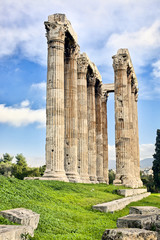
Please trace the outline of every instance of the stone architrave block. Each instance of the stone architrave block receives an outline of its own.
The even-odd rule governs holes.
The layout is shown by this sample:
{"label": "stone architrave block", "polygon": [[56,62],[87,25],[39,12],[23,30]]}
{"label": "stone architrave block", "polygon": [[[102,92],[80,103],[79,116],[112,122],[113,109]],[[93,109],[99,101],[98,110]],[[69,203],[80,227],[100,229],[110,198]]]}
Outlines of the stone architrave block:
{"label": "stone architrave block", "polygon": [[124,229],[106,229],[104,233],[103,232],[102,240],[143,240],[158,240],[157,235],[157,233],[152,231],[148,231],[143,229],[135,229],[129,228],[131,229],[122,228]]}
{"label": "stone architrave block", "polygon": [[132,214],[130,215],[129,215],[122,217],[117,220],[117,227],[120,228],[138,228],[142,229],[143,228],[147,230],[152,230],[155,225],[155,224],[157,220],[157,216],[156,214],[142,215]]}
{"label": "stone architrave block", "polygon": [[1,215],[5,218],[6,218],[11,221],[15,223],[17,223],[25,226],[29,226],[33,228],[34,229],[36,229],[38,225],[39,221],[40,214],[38,214],[32,211],[32,210],[21,208],[15,208],[17,209],[13,209],[2,211],[0,212],[0,216]]}
{"label": "stone architrave block", "polygon": [[23,240],[22,235],[26,235],[28,234],[33,237],[34,235],[34,229],[32,227],[28,226],[6,225],[0,225],[0,240]]}
{"label": "stone architrave block", "polygon": [[140,188],[138,189],[120,189],[116,192],[119,193],[117,194],[127,197],[140,194],[148,192],[146,191],[148,190],[144,188]]}
{"label": "stone architrave block", "polygon": [[130,207],[130,212],[128,213],[133,214],[139,214],[144,215],[148,214],[146,215],[151,214],[157,214],[157,219],[159,219],[160,221],[160,209],[156,207],[148,206],[136,206],[134,207]]}
{"label": "stone architrave block", "polygon": [[99,204],[93,206],[93,209],[98,210],[104,212],[112,212],[120,210],[124,208],[129,204],[132,202],[135,202],[140,200],[144,198],[149,196],[151,194],[148,192],[146,193],[140,194],[135,196],[129,197],[124,198],[120,199],[105,203]]}

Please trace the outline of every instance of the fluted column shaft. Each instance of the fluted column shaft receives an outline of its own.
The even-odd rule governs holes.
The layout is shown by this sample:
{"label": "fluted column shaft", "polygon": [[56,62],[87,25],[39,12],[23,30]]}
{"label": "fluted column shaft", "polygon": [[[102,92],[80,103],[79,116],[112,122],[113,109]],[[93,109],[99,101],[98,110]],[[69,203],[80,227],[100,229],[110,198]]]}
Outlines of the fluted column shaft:
{"label": "fluted column shaft", "polygon": [[108,132],[107,128],[108,130],[107,123],[107,105],[108,95],[106,92],[104,95],[103,93],[102,100],[102,122],[103,138],[103,174],[104,180],[107,184],[109,183],[108,174]]}
{"label": "fluted column shaft", "polygon": [[114,180],[114,184],[125,184],[126,186],[130,186],[131,182],[130,171],[130,159],[131,154],[130,147],[130,141],[129,120],[129,106],[127,80],[127,63],[122,60],[124,59],[121,59],[113,65],[115,73],[115,131],[116,159],[116,179]]}
{"label": "fluted column shaft", "polygon": [[138,124],[138,113],[137,108],[138,94],[138,90],[133,84],[132,89],[132,99],[133,113],[133,126],[134,132],[133,130],[134,138],[134,146],[135,160],[134,162],[135,176],[137,186],[135,187],[139,187],[143,186],[143,184],[140,178],[140,164],[139,147],[139,141]]}
{"label": "fluted column shaft", "polygon": [[78,74],[77,87],[78,105],[78,109],[77,107],[78,113],[78,171],[80,175],[81,180],[85,183],[90,182],[88,172],[88,129],[87,110],[87,75],[86,77],[87,72],[87,68],[88,64],[80,58],[78,60]]}
{"label": "fluted column shaft", "polygon": [[97,182],[96,171],[96,118],[95,99],[95,86],[96,80],[94,76],[89,76],[87,80],[88,80],[87,96],[88,118],[88,171],[90,179],[91,182],[95,183]]}
{"label": "fluted column shaft", "polygon": [[96,103],[96,137],[97,155],[96,161],[97,171],[97,181],[101,183],[105,182],[104,181],[103,172],[103,140],[102,123],[102,101],[101,96],[102,98],[102,92],[101,85],[100,85],[96,87],[95,91]]}
{"label": "fluted column shaft", "polygon": [[134,137],[133,120],[133,113],[134,109],[133,111],[132,95],[131,85],[132,75],[129,69],[128,70],[128,97],[129,113],[128,112],[129,116],[128,115],[129,119],[129,125],[130,141],[130,154],[131,152],[129,165],[130,171],[130,173],[133,178],[133,182],[135,182],[135,156],[134,145],[135,147],[134,142]]}
{"label": "fluted column shaft", "polygon": [[65,57],[64,79],[64,86],[65,108],[65,166],[66,174],[69,180],[70,181],[74,182],[78,182],[80,181],[79,176],[77,169],[77,137],[78,131],[77,104],[77,49],[72,47],[71,48]]}
{"label": "fluted column shaft", "polygon": [[59,35],[54,38],[50,39],[50,35],[49,35],[52,30],[52,26],[49,25],[50,31],[47,32],[48,46],[48,61],[47,84],[47,90],[46,113],[46,169],[44,177],[48,177],[57,180],[61,180],[68,181],[65,174],[64,167],[64,34]]}

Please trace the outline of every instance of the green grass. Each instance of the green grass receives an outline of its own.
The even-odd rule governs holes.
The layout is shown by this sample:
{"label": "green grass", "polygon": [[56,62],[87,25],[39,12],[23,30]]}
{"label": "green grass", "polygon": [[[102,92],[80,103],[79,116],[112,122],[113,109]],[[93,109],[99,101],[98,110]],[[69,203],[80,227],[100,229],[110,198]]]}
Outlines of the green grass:
{"label": "green grass", "polygon": [[[72,240],[70,239],[79,240],[100,240],[105,229],[108,228],[115,228],[117,218],[129,214],[129,207],[114,213],[102,213],[98,211],[92,210],[92,206],[99,203],[106,202],[121,198],[121,197],[116,194],[116,190],[120,188],[112,185],[98,184],[100,185],[84,184],[68,183],[53,181],[38,181],[34,180],[26,181],[10,178],[0,177],[0,211],[3,210],[22,207],[30,209],[40,214],[40,220],[38,228],[35,232],[34,240]],[[160,198],[155,193],[153,195],[139,202],[131,204],[129,205],[147,205],[160,207]],[[0,224],[11,224],[2,217],[0,217]]]}

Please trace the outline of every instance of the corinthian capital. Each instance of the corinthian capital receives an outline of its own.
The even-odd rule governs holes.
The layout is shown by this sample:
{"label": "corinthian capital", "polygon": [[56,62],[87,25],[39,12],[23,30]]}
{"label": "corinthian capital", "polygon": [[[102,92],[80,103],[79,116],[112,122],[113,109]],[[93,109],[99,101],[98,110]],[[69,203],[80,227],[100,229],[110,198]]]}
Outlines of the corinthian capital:
{"label": "corinthian capital", "polygon": [[79,53],[80,49],[79,45],[75,43],[73,43],[73,44],[66,47],[65,50],[65,57],[77,58]]}
{"label": "corinthian capital", "polygon": [[48,42],[49,43],[53,41],[58,40],[64,41],[65,35],[65,27],[61,24],[59,24],[55,22],[54,23],[48,22],[44,22],[46,30],[46,35]]}
{"label": "corinthian capital", "polygon": [[96,83],[96,78],[94,74],[90,74],[92,75],[87,76],[87,80],[88,86],[93,86],[94,87]]}
{"label": "corinthian capital", "polygon": [[127,56],[125,55],[116,55],[112,57],[113,59],[113,67],[115,71],[119,69],[122,69],[127,70]]}
{"label": "corinthian capital", "polygon": [[[95,94],[96,94],[96,96],[102,96],[102,84],[101,83],[100,84],[98,84],[98,86],[96,86],[96,88],[95,88]],[[96,84],[97,85],[97,84]]]}
{"label": "corinthian capital", "polygon": [[80,55],[77,60],[77,68],[78,72],[85,73],[86,74],[87,73],[88,63],[88,59],[87,58]]}

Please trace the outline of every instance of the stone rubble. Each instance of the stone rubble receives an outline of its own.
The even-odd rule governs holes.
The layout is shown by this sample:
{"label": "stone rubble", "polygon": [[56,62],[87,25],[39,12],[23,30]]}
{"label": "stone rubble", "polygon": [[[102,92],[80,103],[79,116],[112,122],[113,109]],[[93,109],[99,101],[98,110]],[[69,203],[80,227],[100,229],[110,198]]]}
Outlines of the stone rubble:
{"label": "stone rubble", "polygon": [[102,237],[102,240],[127,240],[132,239],[132,240],[136,239],[143,240],[160,240],[160,209],[155,207],[149,206],[138,206],[134,207],[130,207],[130,214],[126,216],[117,219],[117,229],[106,229]]}
{"label": "stone rubble", "polygon": [[31,210],[22,208],[17,208],[15,209],[5,210],[0,212],[0,215],[12,222],[19,224],[21,225],[16,226],[18,225],[0,225],[0,240],[20,240],[22,239],[21,236],[27,234],[31,235],[33,238],[34,234],[34,231],[38,226],[40,216],[41,215],[36,213]]}

